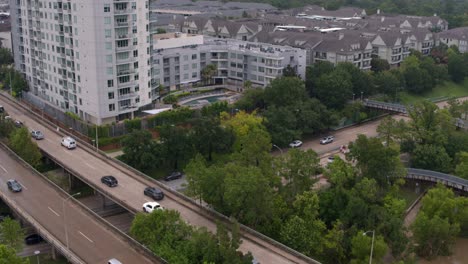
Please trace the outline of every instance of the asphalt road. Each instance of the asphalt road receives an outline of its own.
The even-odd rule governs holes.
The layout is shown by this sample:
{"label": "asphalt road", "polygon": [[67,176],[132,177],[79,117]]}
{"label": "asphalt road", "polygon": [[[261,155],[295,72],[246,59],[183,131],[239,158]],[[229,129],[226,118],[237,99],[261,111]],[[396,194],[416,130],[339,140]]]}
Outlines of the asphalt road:
{"label": "asphalt road", "polygon": [[[152,263],[152,262],[132,249],[126,242],[123,237],[120,237],[108,231],[106,227],[98,222],[86,213],[78,206],[68,200],[63,208],[63,200],[67,198],[57,191],[45,180],[24,167],[11,157],[2,149],[0,149],[0,191],[8,195],[20,207],[33,217],[56,238],[66,245],[64,222],[67,223],[69,242],[70,249],[78,256],[87,263],[104,263],[111,258],[116,258],[120,260],[124,263]],[[23,187],[23,191],[19,193],[14,193],[8,190],[6,183],[7,179],[15,179],[19,181]],[[65,211],[66,217],[64,221],[64,213]]]}
{"label": "asphalt road", "polygon": [[[34,117],[26,113],[26,111],[12,106],[10,102],[0,97],[0,102],[13,119],[22,121],[30,130],[34,129],[42,131],[46,139],[37,141],[40,148],[50,153],[59,161],[65,164],[71,169],[78,172],[85,177],[89,181],[107,190],[112,198],[124,202],[126,206],[138,211],[142,211],[142,205],[146,202],[151,201],[151,198],[144,196],[143,191],[146,186],[151,185],[151,182],[138,176],[130,176],[132,172],[125,169],[118,169],[82,149],[78,142],[78,148],[73,150],[69,150],[61,146],[61,137],[52,130],[38,123]],[[250,251],[257,260],[261,263],[273,263],[277,264],[286,263],[306,263],[305,261],[273,245],[255,237],[249,234],[244,234],[241,238],[243,242],[240,246],[240,250],[245,253]],[[165,199],[159,202],[165,208],[177,210],[183,219],[194,226],[205,227],[212,232],[216,232],[216,223],[210,218],[198,211],[198,208],[191,206],[187,202],[176,196],[166,193]],[[112,175],[116,177],[119,183],[117,187],[109,188],[100,182],[101,177],[105,175]],[[136,180],[136,177],[140,177],[140,180]]]}

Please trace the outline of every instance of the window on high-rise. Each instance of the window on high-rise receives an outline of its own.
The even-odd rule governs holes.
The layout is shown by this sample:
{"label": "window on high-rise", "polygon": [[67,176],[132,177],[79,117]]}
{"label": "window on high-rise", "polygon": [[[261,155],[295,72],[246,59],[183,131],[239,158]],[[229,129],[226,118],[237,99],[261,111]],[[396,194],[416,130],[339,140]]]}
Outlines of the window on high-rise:
{"label": "window on high-rise", "polygon": [[104,4],[104,12],[110,12],[110,4]]}

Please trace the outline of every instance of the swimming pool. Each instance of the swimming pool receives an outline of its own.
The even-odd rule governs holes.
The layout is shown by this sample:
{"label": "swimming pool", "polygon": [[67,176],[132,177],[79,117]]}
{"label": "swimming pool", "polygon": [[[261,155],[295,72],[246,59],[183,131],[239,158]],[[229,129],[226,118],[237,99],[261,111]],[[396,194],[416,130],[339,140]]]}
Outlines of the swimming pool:
{"label": "swimming pool", "polygon": [[227,95],[223,95],[225,94],[221,95],[207,97],[195,99],[184,103],[181,105],[193,105],[202,104],[208,102],[208,103],[212,103],[225,100],[227,97]]}

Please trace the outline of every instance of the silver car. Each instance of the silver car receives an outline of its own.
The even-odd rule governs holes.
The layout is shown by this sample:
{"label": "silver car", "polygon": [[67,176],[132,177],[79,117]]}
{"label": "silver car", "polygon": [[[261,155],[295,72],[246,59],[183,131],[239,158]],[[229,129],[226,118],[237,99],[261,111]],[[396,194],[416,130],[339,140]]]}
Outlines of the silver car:
{"label": "silver car", "polygon": [[38,130],[33,130],[31,133],[31,135],[34,139],[39,140],[44,139],[44,136],[42,132]]}

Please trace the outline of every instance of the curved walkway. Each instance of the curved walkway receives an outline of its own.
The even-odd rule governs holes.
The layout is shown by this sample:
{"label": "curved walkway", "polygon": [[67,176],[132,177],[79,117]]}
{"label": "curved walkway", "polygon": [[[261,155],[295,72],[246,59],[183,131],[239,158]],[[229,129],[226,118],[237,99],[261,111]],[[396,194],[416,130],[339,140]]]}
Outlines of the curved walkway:
{"label": "curved walkway", "polygon": [[434,171],[419,169],[412,168],[408,168],[405,178],[434,182],[438,183],[439,182],[447,186],[461,191],[468,192],[468,180],[452,175],[438,172]]}

